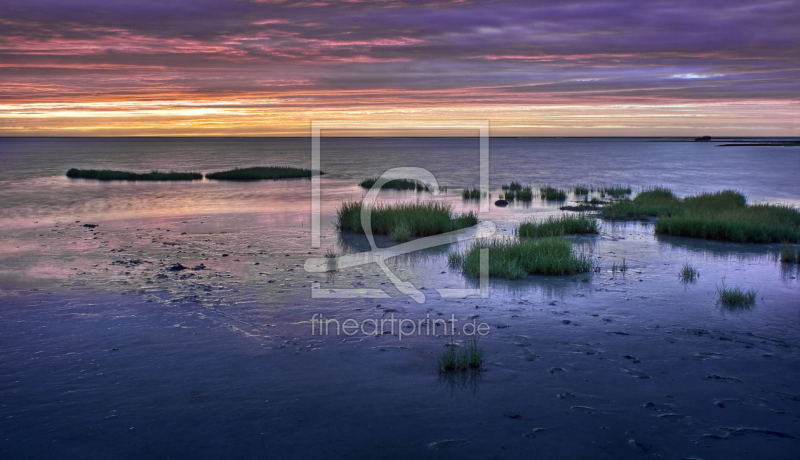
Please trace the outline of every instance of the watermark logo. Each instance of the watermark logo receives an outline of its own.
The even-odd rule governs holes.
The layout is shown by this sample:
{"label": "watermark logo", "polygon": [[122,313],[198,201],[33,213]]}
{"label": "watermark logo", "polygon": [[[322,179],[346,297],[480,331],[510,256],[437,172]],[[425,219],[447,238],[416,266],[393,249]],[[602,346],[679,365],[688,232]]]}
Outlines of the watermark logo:
{"label": "watermark logo", "polygon": [[478,323],[474,318],[470,321],[460,322],[452,313],[450,319],[438,318],[431,318],[429,314],[424,318],[415,320],[407,318],[395,318],[393,314],[389,317],[363,319],[359,321],[353,318],[341,320],[334,318],[327,318],[323,314],[315,313],[310,321],[312,336],[344,335],[350,337],[359,334],[366,336],[379,336],[385,334],[391,334],[401,340],[405,337],[442,335],[454,337],[463,335],[469,337],[478,336],[483,337],[489,335],[490,325],[482,322]]}
{"label": "watermark logo", "polygon": [[[414,180],[425,185],[433,196],[440,194],[440,187],[434,175],[426,169],[417,167],[403,167],[386,170],[368,191],[362,202],[361,223],[370,246],[370,251],[339,256],[335,258],[308,258],[305,263],[305,271],[313,273],[325,272],[354,267],[375,262],[397,289],[418,303],[425,303],[426,295],[411,283],[401,279],[387,267],[386,259],[430,248],[475,238],[491,237],[496,231],[495,223],[488,221],[482,222],[474,229],[445,233],[417,239],[383,249],[376,246],[371,225],[371,213],[382,186],[393,180],[400,179]],[[489,151],[488,145],[489,133],[489,121],[421,122],[381,122],[373,125],[353,124],[345,122],[312,121],[312,248],[320,248],[320,214],[321,210],[320,193],[320,136],[323,129],[351,130],[388,129],[442,129],[477,130],[480,137],[480,190],[487,198],[480,201],[479,215],[489,211],[488,189]],[[442,299],[461,299],[469,297],[488,297],[489,290],[488,281],[488,249],[482,249],[480,255],[480,280],[478,289],[435,289]],[[381,289],[322,289],[319,283],[312,283],[312,298],[388,298],[389,294]]]}

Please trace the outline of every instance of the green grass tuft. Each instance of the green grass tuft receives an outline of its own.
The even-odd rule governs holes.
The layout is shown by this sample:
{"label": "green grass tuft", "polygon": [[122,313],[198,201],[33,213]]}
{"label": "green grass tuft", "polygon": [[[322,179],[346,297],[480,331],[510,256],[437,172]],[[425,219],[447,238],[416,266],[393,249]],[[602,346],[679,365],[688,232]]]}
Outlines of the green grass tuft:
{"label": "green grass tuft", "polygon": [[566,193],[562,190],[554,188],[550,186],[547,186],[540,188],[540,193],[542,198],[546,200],[557,201],[562,201],[566,200]]}
{"label": "green grass tuft", "polygon": [[[415,180],[399,179],[395,179],[384,184],[381,188],[383,190],[387,189],[400,190],[430,191],[427,186]],[[376,183],[379,178],[377,177],[371,177],[361,181],[358,185],[365,189],[369,189]]]}
{"label": "green grass tuft", "polygon": [[439,372],[458,371],[464,371],[470,369],[480,369],[483,363],[483,357],[484,355],[483,348],[479,346],[477,336],[473,335],[471,339],[466,343],[464,347],[457,347],[451,337],[451,341],[447,345],[446,349],[439,355],[438,362]]}
{"label": "green grass tuft", "polygon": [[516,192],[522,190],[523,188],[522,184],[517,182],[512,181],[510,184],[505,184],[500,187],[504,190],[509,190],[513,192]]}
{"label": "green grass tuft", "polygon": [[631,194],[632,190],[630,186],[612,185],[612,186],[603,188],[602,192],[615,198],[623,197],[623,196]]}
{"label": "green grass tuft", "polygon": [[739,287],[730,288],[726,286],[723,279],[722,286],[716,286],[719,297],[718,302],[724,306],[729,308],[734,307],[747,307],[754,304],[757,296],[757,291],[752,289],[745,291]]}
{"label": "green grass tuft", "polygon": [[462,198],[465,199],[480,199],[481,195],[481,191],[478,187],[474,187],[472,188],[465,188],[462,192]]}
{"label": "green grass tuft", "polygon": [[791,246],[784,246],[781,251],[780,258],[781,263],[798,263],[800,260],[800,248],[796,248]]}
{"label": "green grass tuft", "polygon": [[570,241],[562,238],[547,238],[538,240],[503,240],[475,241],[465,254],[449,255],[447,260],[452,268],[460,268],[468,275],[476,277],[480,275],[480,249],[489,249],[489,276],[511,279],[522,279],[530,274],[541,275],[573,275],[592,271],[595,265],[591,255],[583,254],[577,254]]}
{"label": "green grass tuft", "polygon": [[533,220],[521,223],[518,230],[519,237],[549,237],[566,235],[571,234],[595,234],[599,233],[599,224],[596,218],[580,214],[578,215],[563,215],[558,217],[552,216],[539,221]]}
{"label": "green grass tuft", "polygon": [[515,193],[515,197],[517,200],[524,201],[532,201],[533,197],[533,191],[531,187],[525,187]]}
{"label": "green grass tuft", "polygon": [[679,273],[679,277],[682,281],[687,283],[695,281],[699,276],[699,271],[694,267],[687,262],[686,262],[681,269]]}
{"label": "green grass tuft", "polygon": [[[459,213],[453,213],[450,205],[438,202],[418,202],[413,203],[379,204],[371,210],[371,224],[373,234],[388,235],[398,241],[406,241],[416,238],[444,233],[476,225],[478,221],[475,212]],[[341,230],[360,232],[364,231],[361,222],[361,215],[362,203],[358,201],[349,201],[343,203],[337,211],[337,227]]]}
{"label": "green grass tuft", "polygon": [[766,204],[747,206],[745,197],[741,193],[729,190],[711,193],[705,193],[680,199],[667,189],[653,189],[642,193],[633,200],[624,200],[604,206],[601,211],[607,219],[644,219],[652,217],[659,217],[655,225],[656,233],[698,238],[746,243],[800,243],[800,212],[791,206]]}
{"label": "green grass tuft", "polygon": [[[215,180],[242,181],[248,181],[271,180],[293,178],[306,178],[311,177],[312,171],[307,169],[288,167],[251,167],[247,168],[236,168],[232,170],[223,171],[206,174],[205,178]],[[321,171],[320,174],[325,174]]]}
{"label": "green grass tuft", "polygon": [[589,188],[585,186],[577,185],[574,188],[574,193],[577,195],[588,195],[589,191]]}
{"label": "green grass tuft", "polygon": [[72,168],[67,171],[66,176],[70,178],[93,179],[104,181],[184,181],[199,180],[203,178],[202,174],[195,172],[166,172],[152,171],[148,173],[136,173],[128,171],[83,169]]}

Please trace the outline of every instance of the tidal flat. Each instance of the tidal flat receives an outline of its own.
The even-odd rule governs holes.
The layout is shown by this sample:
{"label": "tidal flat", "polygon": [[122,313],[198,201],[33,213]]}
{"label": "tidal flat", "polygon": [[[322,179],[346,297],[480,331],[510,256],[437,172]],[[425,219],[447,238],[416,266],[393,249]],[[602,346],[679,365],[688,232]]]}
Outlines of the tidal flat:
{"label": "tidal flat", "polygon": [[[448,266],[447,253],[470,248],[471,239],[385,259],[387,269],[425,294],[424,304],[400,293],[376,262],[313,274],[304,270],[307,259],[355,256],[371,249],[363,235],[335,229],[336,210],[342,202],[363,197],[357,178],[380,174],[382,166],[357,156],[323,164],[320,248],[311,247],[310,181],[269,182],[107,183],[67,180],[62,166],[45,157],[54,172],[35,175],[18,166],[18,174],[0,177],[4,207],[0,216],[0,382],[3,456],[8,458],[223,457],[231,455],[285,458],[381,456],[391,458],[609,458],[793,458],[800,444],[800,312],[797,264],[779,261],[785,244],[747,244],[656,234],[654,222],[598,220],[598,232],[563,237],[594,259],[600,269],[585,274],[490,280],[488,298],[443,299],[437,289],[476,289],[480,281]],[[764,166],[763,152],[688,144],[673,152],[674,144],[548,141],[530,144],[557,154],[537,158],[536,165],[555,166],[561,158],[599,145],[622,154],[616,166],[564,172],[564,177],[536,177],[536,171],[521,172],[512,163],[521,140],[500,140],[491,144],[497,163],[506,165],[490,190],[497,197],[502,183],[552,184],[568,191],[573,183],[630,182],[635,194],[648,186],[664,184],[681,197],[727,188],[748,160]],[[459,350],[470,345],[467,338],[386,323],[381,333],[319,334],[310,323],[314,314],[339,321],[412,320],[416,326],[439,318],[488,324],[488,334],[480,339],[483,362],[480,369],[442,375],[438,359],[452,339]],[[556,204],[537,199],[479,213],[479,219],[496,223],[495,238],[513,240],[521,223],[565,215]],[[736,167],[716,169],[707,190],[692,189],[702,168],[687,169],[685,183],[645,177],[668,163],[697,161],[699,150],[736,152]],[[779,176],[738,186],[752,201],[778,203],[800,200],[800,191]],[[460,212],[479,211],[479,202],[463,201],[458,184],[475,184],[468,167],[452,176],[419,158],[453,190],[434,198]],[[719,300],[718,287],[757,291],[754,303],[732,309]],[[315,298],[312,290],[359,289],[385,292],[384,298]],[[221,144],[218,150],[242,152],[238,162],[255,164],[264,141]],[[212,153],[171,159],[204,171],[224,169]],[[152,165],[168,150],[198,152],[183,140],[180,149],[165,140],[146,144]],[[416,191],[387,191],[380,196],[388,203],[418,201]],[[433,141],[445,156],[470,147],[471,143]],[[358,141],[322,143],[323,149],[351,151]],[[393,146],[419,152],[422,141],[393,140]],[[687,284],[679,276],[687,263],[700,274]],[[294,145],[287,140],[269,144],[281,156]],[[389,252],[396,242],[377,234],[377,247]],[[292,164],[302,164],[304,144],[297,143]],[[585,198],[568,194],[567,203],[576,204]],[[365,139],[364,151],[381,146]],[[112,167],[135,170],[121,160]],[[478,230],[460,229],[465,239]],[[626,261],[625,273],[611,269]],[[85,152],[87,139],[73,149]]]}

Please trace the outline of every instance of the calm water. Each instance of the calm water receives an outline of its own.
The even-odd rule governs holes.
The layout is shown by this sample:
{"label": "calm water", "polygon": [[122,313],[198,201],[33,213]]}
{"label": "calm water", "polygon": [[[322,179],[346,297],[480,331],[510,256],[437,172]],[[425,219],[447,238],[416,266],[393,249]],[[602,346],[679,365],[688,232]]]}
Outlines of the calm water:
{"label": "calm water", "polygon": [[[236,167],[258,165],[310,166],[310,141],[306,139],[1,139],[0,152],[0,228],[24,226],[38,220],[62,220],[77,215],[93,219],[195,214],[233,210],[272,211],[276,201],[307,206],[307,195],[296,189],[307,184],[234,184],[211,181],[184,183],[100,183],[66,179],[64,174],[69,167],[136,170],[189,170],[206,172]],[[752,200],[800,204],[800,182],[796,179],[800,164],[800,148],[758,147],[715,148],[713,143],[677,142],[652,142],[660,139],[492,139],[490,143],[490,186],[494,189],[508,181],[569,187],[577,183],[629,184],[635,188],[660,185],[669,187],[681,195],[730,188],[744,192]],[[327,182],[341,180],[352,186],[366,176],[377,175],[392,167],[415,166],[429,169],[443,185],[455,188],[478,185],[478,142],[474,139],[347,139],[323,139],[321,146],[322,167]],[[335,187],[334,192],[359,196],[360,189]]]}
{"label": "calm water", "polygon": [[[309,139],[0,139],[0,452],[4,458],[363,458],[531,458],[734,458],[755,451],[763,458],[794,458],[800,446],[800,308],[797,267],[778,263],[779,245],[743,245],[654,235],[651,224],[603,222],[601,234],[574,238],[577,245],[595,255],[602,269],[588,278],[532,276],[520,281],[491,280],[489,299],[442,300],[434,289],[475,287],[475,282],[449,269],[445,254],[464,245],[439,247],[390,259],[391,272],[427,294],[422,305],[399,293],[375,263],[323,275],[304,272],[304,261],[331,251],[353,253],[370,249],[363,236],[338,234],[331,222],[339,202],[363,197],[357,182],[394,166],[427,167],[449,191],[437,198],[459,209],[477,209],[477,204],[461,202],[460,187],[478,185],[477,139],[322,139],[322,249],[310,248],[310,181],[139,183],[69,180],[63,175],[69,167],[210,171],[257,165],[310,166]],[[495,197],[502,183],[514,180],[535,185],[630,184],[634,190],[661,184],[682,195],[731,188],[745,192],[749,201],[800,204],[800,148],[732,147],[657,139],[492,139],[490,145],[490,186]],[[315,312],[338,320],[450,318],[483,321],[492,329],[483,342],[487,358],[484,372],[449,380],[436,373],[436,357],[448,340],[441,335],[319,336],[311,333],[309,320]],[[480,217],[497,223],[501,235],[511,235],[521,220],[561,213],[558,204],[539,201],[494,209]],[[728,310],[716,303],[716,287],[722,283],[758,289],[758,302],[750,309]],[[313,282],[325,288],[384,289],[386,299],[311,299]],[[687,260],[701,270],[695,284],[679,284],[676,273]],[[428,199],[426,194],[388,191],[386,201]],[[168,271],[174,262],[203,270]],[[630,270],[623,275],[610,269],[624,260]]]}

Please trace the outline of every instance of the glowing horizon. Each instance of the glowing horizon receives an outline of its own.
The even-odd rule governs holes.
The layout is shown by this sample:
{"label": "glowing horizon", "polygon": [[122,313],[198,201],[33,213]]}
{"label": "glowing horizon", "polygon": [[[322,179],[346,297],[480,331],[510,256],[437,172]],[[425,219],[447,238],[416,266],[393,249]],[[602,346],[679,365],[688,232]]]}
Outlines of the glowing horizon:
{"label": "glowing horizon", "polygon": [[569,1],[476,3],[464,1],[421,2],[403,1],[298,2],[238,0],[161,1],[114,4],[93,0],[56,4],[43,0],[8,0],[0,8],[0,136],[309,136],[311,120],[379,120],[490,119],[493,136],[800,136],[800,41],[796,28],[800,13],[791,2],[726,1],[724,9],[704,4]]}

